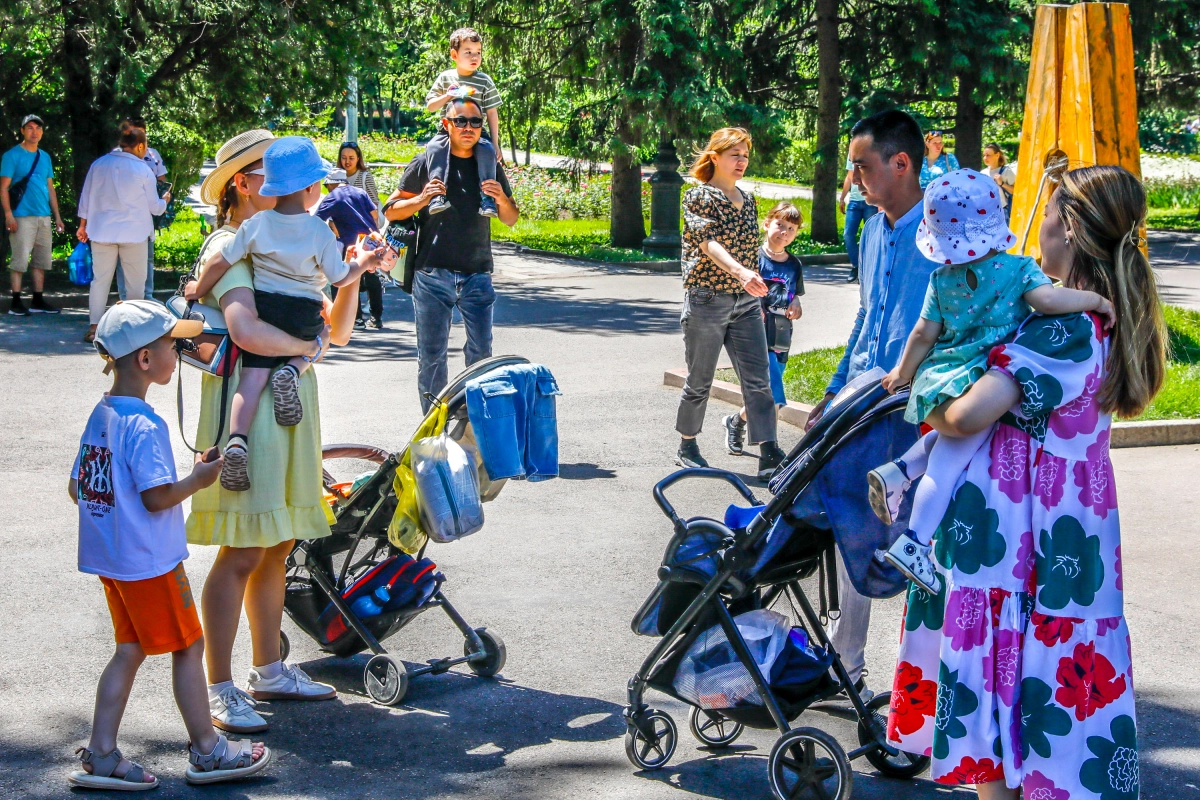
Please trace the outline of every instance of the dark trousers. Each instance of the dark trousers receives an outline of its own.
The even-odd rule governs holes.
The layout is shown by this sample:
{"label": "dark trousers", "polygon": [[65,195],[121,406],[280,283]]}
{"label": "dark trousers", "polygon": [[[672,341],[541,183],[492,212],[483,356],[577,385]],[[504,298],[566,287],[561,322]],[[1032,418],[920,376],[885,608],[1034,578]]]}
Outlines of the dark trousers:
{"label": "dark trousers", "polygon": [[[381,278],[375,272],[364,272],[360,281],[359,291],[367,294],[370,317],[382,319],[383,307],[383,288]],[[361,297],[356,313],[356,321],[363,318]],[[334,286],[332,290],[332,297],[336,299],[339,287]]]}

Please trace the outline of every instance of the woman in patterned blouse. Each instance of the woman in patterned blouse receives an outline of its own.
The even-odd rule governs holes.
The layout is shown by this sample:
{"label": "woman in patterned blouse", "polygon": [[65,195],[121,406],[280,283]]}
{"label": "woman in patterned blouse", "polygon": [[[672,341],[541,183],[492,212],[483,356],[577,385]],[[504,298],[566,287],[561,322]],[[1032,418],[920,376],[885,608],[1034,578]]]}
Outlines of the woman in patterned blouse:
{"label": "woman in patterned blouse", "polygon": [[757,271],[760,240],[755,197],[736,186],[747,168],[752,142],[748,132],[740,128],[723,128],[713,133],[706,147],[699,151],[689,173],[702,183],[686,192],[683,203],[685,220],[682,260],[685,295],[681,318],[688,374],[677,414],[677,430],[683,438],[675,462],[686,467],[708,467],[697,444],[716,367],[722,347],[728,350],[743,391],[751,443],[760,443],[758,478],[768,480],[785,455],[776,443],[776,414],[769,383],[768,349],[759,298],[767,295],[767,287]]}

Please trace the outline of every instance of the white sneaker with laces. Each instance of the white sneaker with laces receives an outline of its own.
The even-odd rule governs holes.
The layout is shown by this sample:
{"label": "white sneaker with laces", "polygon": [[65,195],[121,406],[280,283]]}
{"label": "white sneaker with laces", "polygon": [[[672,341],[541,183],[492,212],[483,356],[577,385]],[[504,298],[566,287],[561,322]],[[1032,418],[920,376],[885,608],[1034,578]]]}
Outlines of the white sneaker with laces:
{"label": "white sneaker with laces", "polygon": [[937,573],[930,555],[931,545],[922,545],[907,534],[902,534],[885,555],[885,559],[919,587],[930,594],[936,595],[941,589],[941,578]]}
{"label": "white sneaker with laces", "polygon": [[881,521],[888,525],[893,524],[898,515],[903,496],[910,486],[912,482],[896,462],[892,461],[869,472],[867,477],[869,486],[869,504]]}
{"label": "white sneaker with laces", "polygon": [[228,732],[242,734],[267,731],[269,727],[265,720],[254,709],[256,701],[245,692],[235,686],[228,686],[220,692],[216,698],[210,697],[210,712],[214,726]]}
{"label": "white sneaker with laces", "polygon": [[269,679],[263,677],[252,667],[249,674],[249,694],[256,700],[322,700],[333,699],[337,693],[333,686],[313,681],[302,669],[283,663],[281,674]]}

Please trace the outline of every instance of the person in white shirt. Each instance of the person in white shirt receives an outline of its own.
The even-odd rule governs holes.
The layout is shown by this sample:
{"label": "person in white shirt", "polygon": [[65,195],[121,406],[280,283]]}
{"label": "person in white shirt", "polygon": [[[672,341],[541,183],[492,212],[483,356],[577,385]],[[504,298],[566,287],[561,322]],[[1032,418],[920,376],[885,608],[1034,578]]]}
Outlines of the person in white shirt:
{"label": "person in white shirt", "polygon": [[147,145],[144,130],[130,127],[122,132],[118,142],[120,150],[101,157],[91,165],[79,197],[78,209],[79,223],[77,234],[79,241],[91,244],[94,277],[90,287],[89,302],[90,327],[84,337],[85,342],[94,341],[96,326],[104,312],[119,256],[129,285],[127,292],[129,299],[142,299],[144,291],[148,241],[153,229],[152,216],[163,213],[170,199],[169,192],[161,198],[157,195],[155,175],[143,161]]}
{"label": "person in white shirt", "polygon": [[[159,152],[154,148],[149,146],[149,138],[147,133],[148,144],[143,160],[152,171],[156,180],[156,186],[166,178],[168,171],[163,159]],[[152,230],[147,246],[147,264],[144,297],[152,299],[154,291],[154,243],[156,236],[156,232]],[[141,117],[129,117],[122,122],[122,130],[126,127],[134,127],[139,128],[144,132],[148,131],[145,120]],[[118,269],[116,274],[118,295],[122,301],[128,299],[123,270]],[[115,148],[113,152],[118,152],[120,148]]]}
{"label": "person in white shirt", "polygon": [[223,488],[234,493],[250,489],[247,437],[269,378],[272,386],[274,417],[280,426],[293,427],[304,418],[299,393],[299,377],[318,358],[323,347],[325,287],[330,282],[339,287],[355,283],[366,269],[391,268],[380,257],[383,251],[365,250],[344,262],[335,236],[325,222],[308,212],[320,200],[321,182],[329,171],[310,139],[294,136],[277,139],[264,153],[262,172],[265,178],[260,195],[278,198],[273,209],[264,210],[242,223],[233,239],[203,265],[199,278],[185,287],[185,298],[194,301],[206,296],[234,263],[249,257],[253,269],[256,307],[260,320],[304,341],[318,341],[317,356],[279,357],[242,352],[240,379],[231,404],[229,438],[224,452],[225,460],[220,479]]}
{"label": "person in white shirt", "polygon": [[1001,190],[1001,203],[1006,223],[1011,220],[1012,202],[1016,177],[1014,169],[1008,165],[1008,159],[998,143],[989,143],[984,147],[983,158],[986,166],[985,173],[994,179]]}

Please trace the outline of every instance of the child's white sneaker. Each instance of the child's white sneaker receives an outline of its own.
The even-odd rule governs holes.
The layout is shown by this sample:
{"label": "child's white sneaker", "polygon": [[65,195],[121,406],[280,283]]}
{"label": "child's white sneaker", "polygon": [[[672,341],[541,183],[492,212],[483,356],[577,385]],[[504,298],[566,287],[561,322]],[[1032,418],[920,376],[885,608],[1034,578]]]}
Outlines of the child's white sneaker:
{"label": "child's white sneaker", "polygon": [[893,524],[898,516],[900,507],[904,494],[911,485],[911,481],[902,468],[895,460],[870,471],[867,477],[869,488],[869,502],[872,509],[882,522],[888,525]]}
{"label": "child's white sneaker", "polygon": [[931,545],[922,545],[907,534],[902,534],[884,555],[885,560],[900,571],[911,581],[930,594],[936,595],[941,589],[941,578],[937,573],[930,555]]}

